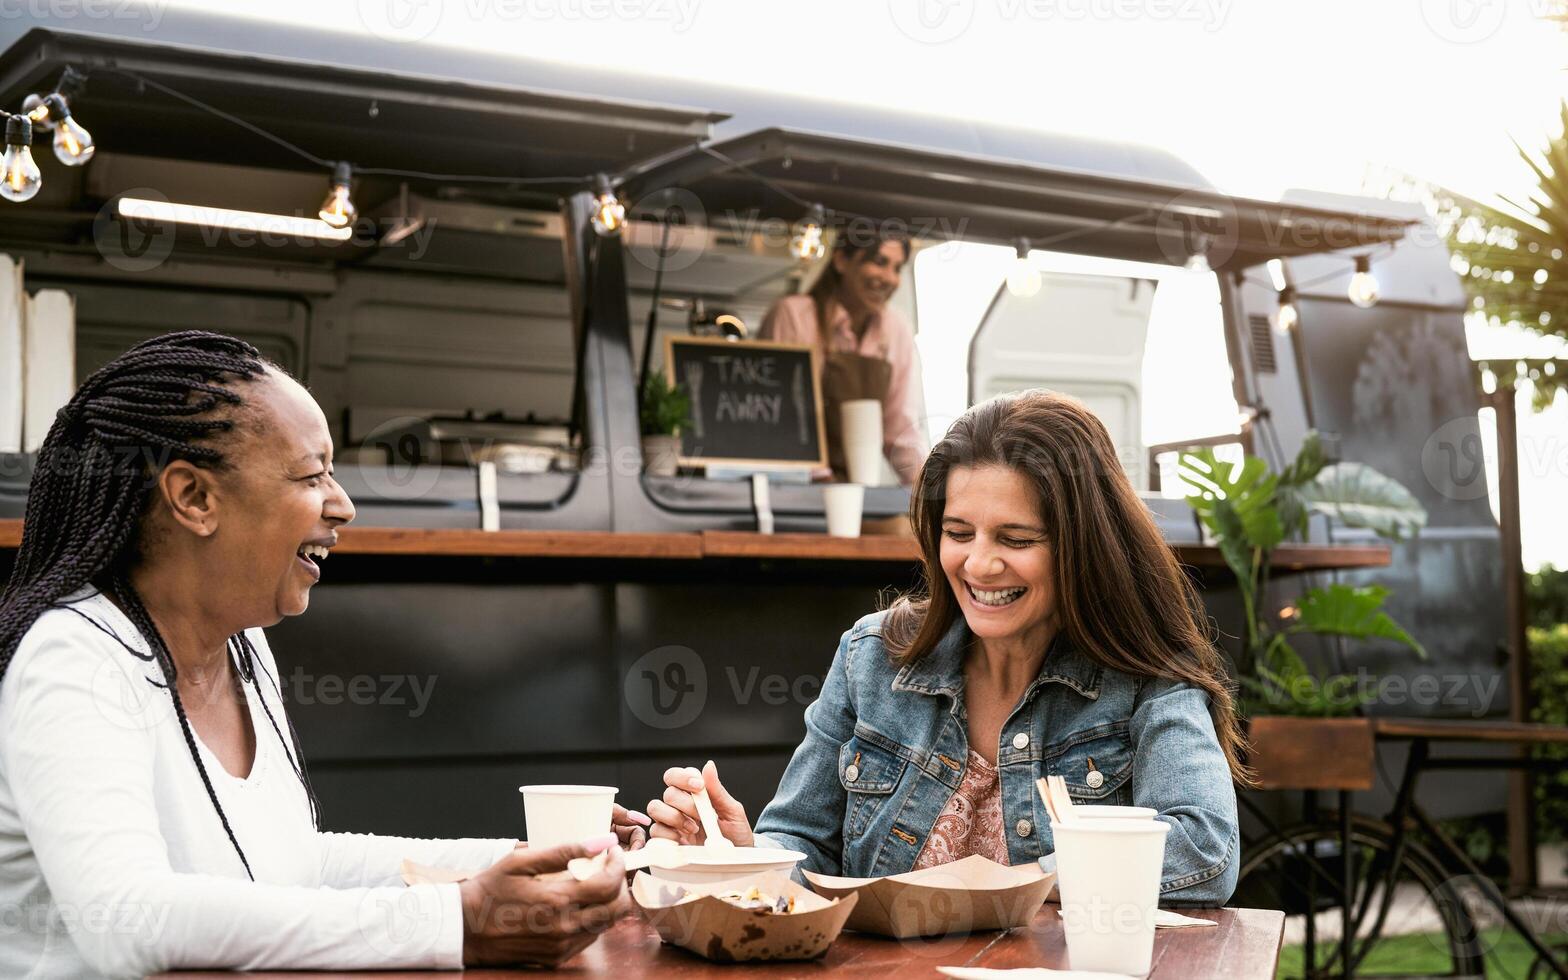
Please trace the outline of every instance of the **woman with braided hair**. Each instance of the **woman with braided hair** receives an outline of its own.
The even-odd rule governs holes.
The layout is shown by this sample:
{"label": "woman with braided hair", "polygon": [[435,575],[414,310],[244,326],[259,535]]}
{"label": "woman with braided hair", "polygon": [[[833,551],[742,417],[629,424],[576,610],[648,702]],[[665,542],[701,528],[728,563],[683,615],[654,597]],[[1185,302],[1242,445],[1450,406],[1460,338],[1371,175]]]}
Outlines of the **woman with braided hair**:
{"label": "woman with braided hair", "polygon": [[[307,391],[248,344],[219,334],[186,331],[142,342],[92,375],[58,414],[37,458],[16,565],[0,600],[0,934],[0,977],[137,976],[183,966],[267,969],[450,968],[494,962],[559,963],[586,947],[624,906],[624,871],[616,842],[640,844],[639,815],[617,814],[617,834],[567,847],[531,850],[512,840],[418,840],[320,832],[304,762],[277,685],[277,669],[261,628],[305,611],[323,559],[355,509],[332,474],[332,444],[324,416]],[[404,857],[439,866],[486,869],[459,884],[402,886],[398,867]],[[610,850],[604,869],[586,880],[548,876],[574,857]]]}

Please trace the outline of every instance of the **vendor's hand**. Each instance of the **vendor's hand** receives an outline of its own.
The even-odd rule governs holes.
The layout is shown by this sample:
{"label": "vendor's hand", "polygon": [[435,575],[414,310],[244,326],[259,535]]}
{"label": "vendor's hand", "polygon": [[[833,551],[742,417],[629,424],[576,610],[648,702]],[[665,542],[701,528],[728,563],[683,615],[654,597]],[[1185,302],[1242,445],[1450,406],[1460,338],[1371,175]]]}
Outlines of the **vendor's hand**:
{"label": "vendor's hand", "polygon": [[[463,961],[466,966],[520,964],[554,967],[565,962],[592,944],[628,906],[624,863],[614,837],[608,834],[582,843],[545,848],[519,847],[485,871],[460,883],[464,925]],[[581,882],[570,875],[546,878],[540,876],[566,870],[568,860],[595,854],[610,848],[604,867]]]}
{"label": "vendor's hand", "polygon": [[618,804],[613,804],[612,829],[618,838],[622,848],[629,851],[638,849],[646,844],[648,837],[647,828],[653,823],[648,816],[640,812],[627,809]]}
{"label": "vendor's hand", "polygon": [[646,809],[653,822],[651,836],[671,839],[680,844],[705,844],[706,838],[698,816],[694,793],[705,787],[718,819],[721,834],[736,846],[754,846],[754,837],[743,805],[730,795],[719,780],[715,764],[709,760],[701,772],[689,767],[676,767],[667,770],[664,776],[666,789],[661,800],[650,801]]}

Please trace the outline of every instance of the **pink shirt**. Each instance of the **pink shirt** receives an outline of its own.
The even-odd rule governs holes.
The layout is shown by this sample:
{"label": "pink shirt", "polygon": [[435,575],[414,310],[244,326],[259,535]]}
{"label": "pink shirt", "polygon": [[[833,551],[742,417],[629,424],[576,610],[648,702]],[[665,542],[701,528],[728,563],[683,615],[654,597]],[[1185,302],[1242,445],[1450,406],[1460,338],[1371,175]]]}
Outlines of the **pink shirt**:
{"label": "pink shirt", "polygon": [[[886,360],[892,365],[889,393],[883,401],[884,452],[903,484],[912,484],[928,452],[924,428],[926,422],[921,372],[912,329],[899,313],[888,308],[872,320],[857,344],[848,312],[835,303],[829,341],[829,352],[847,352]],[[769,311],[762,324],[758,339],[817,346],[819,334],[815,304],[808,294],[794,294],[778,300]]]}

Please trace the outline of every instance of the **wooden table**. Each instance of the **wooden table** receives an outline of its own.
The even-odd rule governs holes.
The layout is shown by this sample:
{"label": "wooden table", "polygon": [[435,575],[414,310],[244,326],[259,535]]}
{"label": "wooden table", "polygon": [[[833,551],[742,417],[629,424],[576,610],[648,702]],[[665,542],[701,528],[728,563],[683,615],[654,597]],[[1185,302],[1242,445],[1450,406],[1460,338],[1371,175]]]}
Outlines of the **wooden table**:
{"label": "wooden table", "polygon": [[[662,945],[653,929],[636,914],[622,919],[591,948],[564,966],[558,973],[581,976],[696,978],[724,976],[817,977],[842,974],[887,977],[939,977],[936,966],[959,965],[998,968],[1039,967],[1067,970],[1065,940],[1056,904],[1046,904],[1030,928],[937,939],[900,941],[845,932],[819,960],[729,965],[711,963],[681,949]],[[1184,910],[1184,914],[1218,921],[1217,927],[1157,931],[1151,980],[1273,980],[1283,934],[1284,912],[1271,910],[1224,909],[1216,910]],[[247,973],[249,980],[306,980],[330,977],[362,979],[437,977],[437,973],[329,973]],[[234,976],[220,972],[182,972],[158,975],[152,980],[216,980]],[[490,980],[540,972],[470,969],[462,975],[469,980]]]}

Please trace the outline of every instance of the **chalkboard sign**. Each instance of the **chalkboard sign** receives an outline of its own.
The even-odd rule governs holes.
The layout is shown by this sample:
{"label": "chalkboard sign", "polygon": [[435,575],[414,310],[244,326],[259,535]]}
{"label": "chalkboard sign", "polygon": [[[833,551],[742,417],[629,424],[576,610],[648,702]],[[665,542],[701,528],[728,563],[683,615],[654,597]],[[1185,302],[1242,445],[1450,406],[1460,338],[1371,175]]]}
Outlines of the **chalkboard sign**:
{"label": "chalkboard sign", "polygon": [[678,336],[668,336],[664,361],[669,382],[683,386],[692,400],[692,422],[681,434],[681,465],[751,465],[819,467],[827,465],[816,350],[805,345]]}

